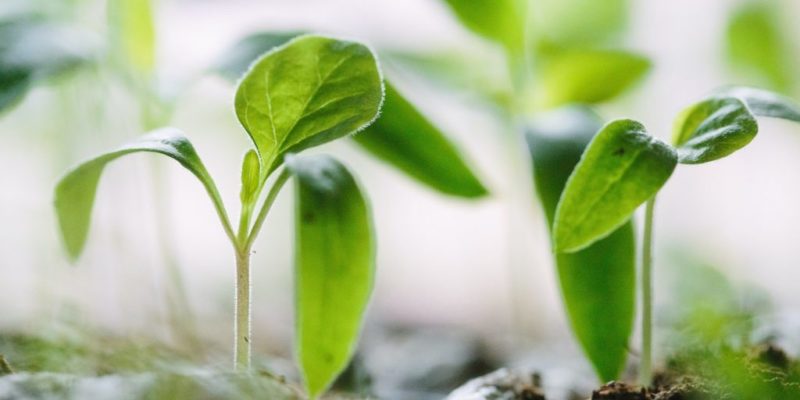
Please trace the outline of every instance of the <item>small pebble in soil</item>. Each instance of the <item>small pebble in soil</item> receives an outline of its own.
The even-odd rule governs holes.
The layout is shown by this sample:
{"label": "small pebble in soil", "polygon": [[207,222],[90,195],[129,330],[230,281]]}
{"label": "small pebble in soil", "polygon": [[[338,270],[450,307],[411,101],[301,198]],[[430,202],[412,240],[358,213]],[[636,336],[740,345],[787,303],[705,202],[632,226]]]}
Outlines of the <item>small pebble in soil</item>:
{"label": "small pebble in soil", "polygon": [[450,394],[446,400],[545,400],[545,396],[539,385],[539,375],[510,370],[504,368],[487,375],[471,380]]}

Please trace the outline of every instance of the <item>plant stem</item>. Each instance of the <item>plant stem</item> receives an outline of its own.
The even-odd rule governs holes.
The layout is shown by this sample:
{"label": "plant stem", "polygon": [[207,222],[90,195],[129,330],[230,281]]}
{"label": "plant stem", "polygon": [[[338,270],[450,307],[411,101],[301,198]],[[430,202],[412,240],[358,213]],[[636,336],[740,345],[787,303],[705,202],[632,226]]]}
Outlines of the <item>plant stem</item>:
{"label": "plant stem", "polygon": [[242,204],[238,234],[233,241],[235,245],[236,257],[235,325],[234,330],[235,339],[234,348],[234,367],[239,372],[246,372],[250,369],[251,361],[251,335],[252,331],[251,318],[251,286],[250,257],[252,245],[263,224],[266,217],[280,190],[291,175],[288,170],[283,170],[276,179],[266,197],[252,228],[248,231],[253,209],[253,204]]}
{"label": "plant stem", "polygon": [[652,377],[652,311],[653,307],[652,300],[652,265],[653,225],[655,200],[655,196],[646,203],[642,248],[641,271],[642,301],[642,323],[641,332],[642,336],[641,351],[641,360],[639,374],[639,383],[644,386],[650,385]]}
{"label": "plant stem", "polygon": [[236,251],[236,261],[235,324],[234,333],[235,337],[234,352],[234,363],[235,369],[239,372],[245,372],[250,369],[251,359],[251,346],[250,342],[251,334],[251,293],[250,270],[250,255],[249,251]]}

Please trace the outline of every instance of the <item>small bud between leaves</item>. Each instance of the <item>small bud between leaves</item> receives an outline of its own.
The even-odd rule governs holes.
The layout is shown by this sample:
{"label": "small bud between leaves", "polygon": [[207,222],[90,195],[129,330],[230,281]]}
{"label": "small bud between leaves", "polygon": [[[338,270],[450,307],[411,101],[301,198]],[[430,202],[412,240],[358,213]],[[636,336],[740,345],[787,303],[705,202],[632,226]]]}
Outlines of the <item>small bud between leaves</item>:
{"label": "small bud between leaves", "polygon": [[259,183],[260,167],[260,161],[255,150],[249,149],[243,158],[241,181],[242,183],[240,197],[242,204],[250,204],[255,201],[255,198]]}

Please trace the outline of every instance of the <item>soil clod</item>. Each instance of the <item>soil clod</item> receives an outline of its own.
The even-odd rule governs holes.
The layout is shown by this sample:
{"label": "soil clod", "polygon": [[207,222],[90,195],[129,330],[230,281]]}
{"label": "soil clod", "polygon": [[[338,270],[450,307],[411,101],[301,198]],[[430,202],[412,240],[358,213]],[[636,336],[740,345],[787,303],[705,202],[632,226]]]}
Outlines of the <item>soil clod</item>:
{"label": "soil clod", "polygon": [[651,398],[645,388],[642,388],[615,381],[611,381],[597,390],[593,391],[591,400],[650,400]]}

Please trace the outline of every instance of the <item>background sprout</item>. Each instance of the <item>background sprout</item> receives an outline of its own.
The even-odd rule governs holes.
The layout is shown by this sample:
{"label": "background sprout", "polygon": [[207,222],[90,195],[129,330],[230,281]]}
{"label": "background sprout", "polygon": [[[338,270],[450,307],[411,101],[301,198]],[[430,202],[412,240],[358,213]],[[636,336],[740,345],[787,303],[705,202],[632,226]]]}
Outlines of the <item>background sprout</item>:
{"label": "background sprout", "polygon": [[[312,398],[323,392],[344,368],[353,351],[374,280],[374,242],[367,203],[354,179],[342,164],[327,156],[298,157],[291,154],[356,132],[372,122],[377,115],[383,99],[383,88],[376,60],[368,48],[358,43],[309,35],[296,38],[263,56],[253,64],[239,85],[235,103],[237,115],[256,146],[245,154],[242,170],[241,212],[238,229],[234,230],[213,180],[188,139],[174,128],[160,129],[128,145],[85,162],[66,174],[56,187],[55,202],[62,234],[69,254],[73,259],[79,256],[86,242],[92,206],[99,178],[106,164],[125,155],[138,152],[150,152],[165,155],[179,162],[199,179],[209,195],[236,256],[236,290],[234,363],[239,372],[250,369],[251,349],[251,315],[250,270],[251,248],[279,191],[292,176],[296,177],[297,196],[296,221],[296,336],[297,356],[307,391]],[[258,201],[263,191],[267,193],[258,209]],[[282,170],[270,181],[270,176],[283,166]]]}

